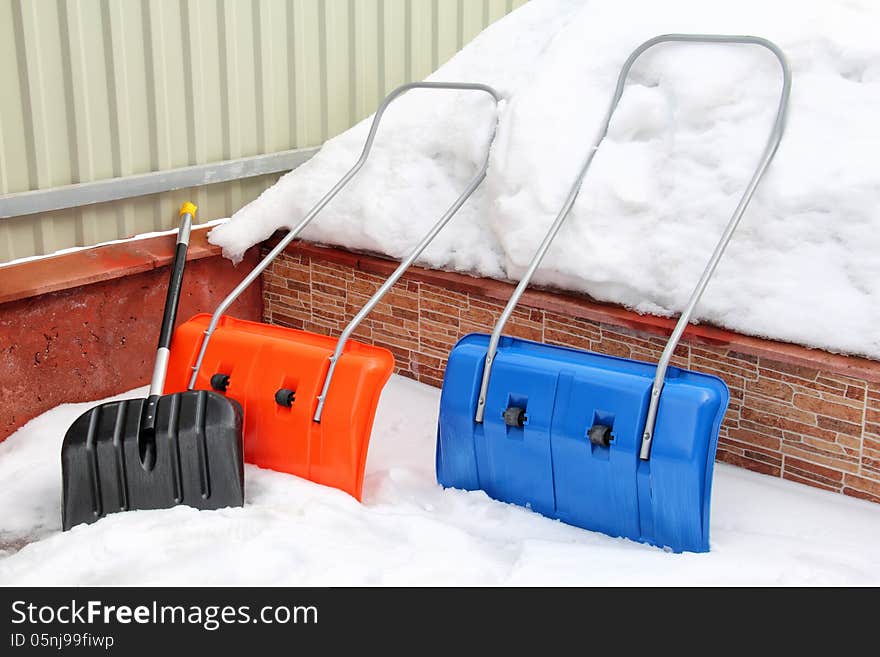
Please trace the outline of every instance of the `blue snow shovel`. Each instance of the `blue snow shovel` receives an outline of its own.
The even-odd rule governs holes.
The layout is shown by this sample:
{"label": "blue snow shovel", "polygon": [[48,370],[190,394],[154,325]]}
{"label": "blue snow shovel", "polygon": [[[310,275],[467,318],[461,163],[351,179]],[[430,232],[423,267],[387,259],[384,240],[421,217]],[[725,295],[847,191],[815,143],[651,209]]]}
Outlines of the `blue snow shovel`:
{"label": "blue snow shovel", "polygon": [[[783,52],[769,40],[748,36],[670,34],[654,37],[633,51],[622,68],[608,113],[566,200],[496,324],[492,335],[472,334],[461,339],[450,353],[441,395],[436,461],[438,482],[445,487],[484,491],[495,499],[521,505],[569,524],[677,551],[708,552],[711,483],[719,430],[729,399],[728,389],[721,379],[668,365],[704,290],[775,152],[783,134],[790,88],[790,71]],[[592,159],[606,135],[632,65],[645,50],[664,42],[751,44],[768,48],[782,66],[783,86],[775,121],[762,157],[656,365],[504,336],[501,331],[574,203]]]}

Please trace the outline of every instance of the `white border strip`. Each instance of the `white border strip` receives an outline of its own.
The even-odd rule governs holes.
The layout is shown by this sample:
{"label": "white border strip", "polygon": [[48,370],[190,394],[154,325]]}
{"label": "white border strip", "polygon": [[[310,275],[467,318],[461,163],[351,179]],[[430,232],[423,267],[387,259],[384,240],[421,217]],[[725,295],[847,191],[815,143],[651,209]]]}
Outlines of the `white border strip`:
{"label": "white border strip", "polygon": [[0,219],[36,214],[193,187],[247,178],[294,169],[312,157],[318,151],[318,147],[293,150],[142,174],[9,194],[0,198]]}

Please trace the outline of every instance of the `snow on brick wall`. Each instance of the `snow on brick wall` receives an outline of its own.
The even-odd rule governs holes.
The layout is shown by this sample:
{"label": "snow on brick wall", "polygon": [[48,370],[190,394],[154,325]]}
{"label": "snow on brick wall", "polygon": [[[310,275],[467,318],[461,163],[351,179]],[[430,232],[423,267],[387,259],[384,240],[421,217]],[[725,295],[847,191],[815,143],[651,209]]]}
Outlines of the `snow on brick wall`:
{"label": "snow on brick wall", "polygon": [[[815,367],[808,367],[685,340],[678,347],[672,364],[720,376],[730,386],[731,402],[722,427],[717,459],[758,472],[880,503],[880,383]],[[461,336],[473,332],[490,332],[504,303],[469,290],[482,284],[503,286],[507,284],[453,274],[411,269],[355,332],[356,339],[387,348],[395,355],[397,373],[434,386],[441,386],[447,353]],[[264,273],[264,322],[336,336],[385,278],[360,270],[359,263],[377,259],[334,251],[330,260],[294,248],[280,256]],[[590,303],[573,297],[559,297],[573,309],[570,313],[520,305],[507,325],[505,334],[630,358],[656,362],[665,343],[664,338],[609,323],[577,317],[577,306]]]}
{"label": "snow on brick wall", "polygon": [[[787,53],[793,77],[789,119],[780,149],[696,310],[695,319],[750,335],[880,359],[880,121],[876,120],[880,102],[880,3],[872,0],[741,0],[729,4],[696,0],[534,0],[492,25],[431,77],[493,84],[504,96],[486,181],[423,254],[424,265],[516,281],[561,206],[605,114],[622,63],[637,44],[662,32],[705,32],[759,35],[773,40]],[[618,110],[571,213],[537,273],[535,283],[587,293],[593,298],[660,315],[676,315],[684,306],[763,149],[778,102],[781,74],[775,57],[757,46],[664,45],[650,50],[636,62]],[[413,92],[396,101],[385,116],[368,162],[351,183],[302,234],[307,240],[401,257],[414,245],[465,186],[484,156],[494,115],[492,103],[483,94]],[[311,206],[356,162],[369,127],[363,123],[327,142],[314,158],[288,175],[210,234],[231,258],[285,226],[295,226]]]}

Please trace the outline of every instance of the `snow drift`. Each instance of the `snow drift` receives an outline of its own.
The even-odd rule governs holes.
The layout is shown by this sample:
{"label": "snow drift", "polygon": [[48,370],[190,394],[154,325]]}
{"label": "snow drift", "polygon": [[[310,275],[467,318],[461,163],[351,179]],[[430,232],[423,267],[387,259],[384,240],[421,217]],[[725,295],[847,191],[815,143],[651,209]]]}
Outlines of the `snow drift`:
{"label": "snow drift", "polygon": [[[429,79],[485,82],[505,95],[486,182],[421,259],[426,265],[500,278],[518,278],[563,201],[606,110],[621,64],[634,47],[657,34],[672,32],[751,34],[772,39],[787,53],[794,74],[788,128],[780,148],[698,309],[695,318],[742,332],[880,359],[880,120],[880,5],[869,0],[745,1],[723,5],[687,0],[651,4],[637,0],[534,0],[486,30]],[[645,312],[668,315],[681,310],[760,155],[775,112],[782,77],[774,57],[759,47],[673,44],[654,47],[637,62],[607,138],[597,156],[576,204],[534,282],[574,290]],[[483,157],[494,112],[490,101],[477,94],[421,91],[406,95],[384,117],[371,158],[358,176],[303,234],[305,239],[401,257],[459,194]],[[289,174],[209,235],[233,260],[278,228],[294,225],[357,159],[369,125],[364,122],[328,142],[312,160]]]}
{"label": "snow drift", "polygon": [[[715,474],[710,554],[677,554],[569,526],[523,508],[491,500],[481,491],[443,490],[436,482],[433,469],[439,390],[394,375],[381,396],[368,457],[363,505],[343,492],[289,475],[246,465],[246,506],[201,512],[187,507],[112,514],[99,521],[61,533],[61,472],[59,456],[63,434],[76,417],[99,402],[62,405],[29,422],[0,446],[0,585],[348,585],[804,585],[873,586],[880,584],[880,557],[876,548],[880,527],[880,506],[718,463]],[[144,387],[113,399],[145,396]]]}

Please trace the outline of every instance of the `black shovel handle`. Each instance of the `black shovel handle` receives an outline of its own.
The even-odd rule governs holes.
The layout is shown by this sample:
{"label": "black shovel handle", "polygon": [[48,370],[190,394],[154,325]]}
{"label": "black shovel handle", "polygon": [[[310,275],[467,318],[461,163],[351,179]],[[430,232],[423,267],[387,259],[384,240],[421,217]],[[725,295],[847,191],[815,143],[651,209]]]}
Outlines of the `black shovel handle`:
{"label": "black shovel handle", "polygon": [[138,443],[141,464],[150,471],[154,465],[156,452],[155,431],[158,402],[163,393],[170,353],[169,349],[178,307],[191,228],[197,208],[193,203],[185,202],[179,212],[180,222],[174,260],[172,266],[163,315],[156,358],[148,397],[142,408],[140,431],[138,435]]}
{"label": "black shovel handle", "polygon": [[176,318],[180,296],[192,223],[198,207],[187,201],[182,206],[179,212],[181,223],[178,231],[177,244],[168,287],[159,337],[157,353],[149,394],[150,398],[160,396],[163,391],[168,362],[170,344]]}
{"label": "black shovel handle", "polygon": [[178,233],[178,237],[164,309],[163,317],[158,344],[158,348],[169,348],[176,318],[185,266],[191,228],[197,208],[194,204],[188,202],[183,204],[180,211],[181,223]]}

